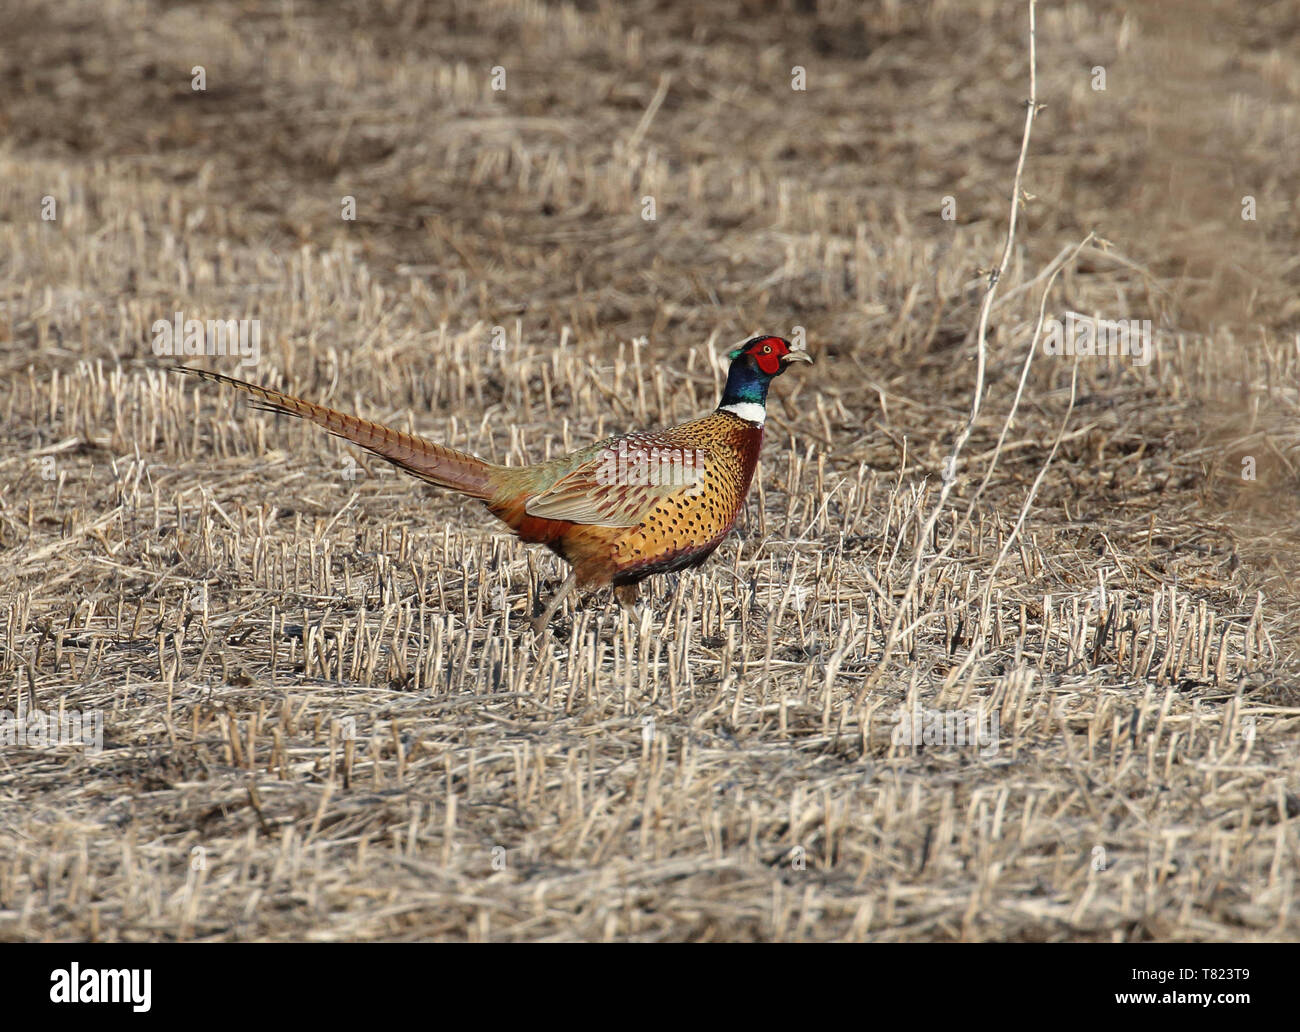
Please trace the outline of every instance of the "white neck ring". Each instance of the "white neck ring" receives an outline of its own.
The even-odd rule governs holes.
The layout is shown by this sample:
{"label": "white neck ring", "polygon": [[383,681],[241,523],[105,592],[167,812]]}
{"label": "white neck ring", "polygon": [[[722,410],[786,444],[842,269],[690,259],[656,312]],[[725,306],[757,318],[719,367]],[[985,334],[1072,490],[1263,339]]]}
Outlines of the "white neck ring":
{"label": "white neck ring", "polygon": [[720,406],[720,411],[725,411],[733,414],[746,421],[760,426],[764,425],[766,413],[765,406],[758,403],[746,402]]}

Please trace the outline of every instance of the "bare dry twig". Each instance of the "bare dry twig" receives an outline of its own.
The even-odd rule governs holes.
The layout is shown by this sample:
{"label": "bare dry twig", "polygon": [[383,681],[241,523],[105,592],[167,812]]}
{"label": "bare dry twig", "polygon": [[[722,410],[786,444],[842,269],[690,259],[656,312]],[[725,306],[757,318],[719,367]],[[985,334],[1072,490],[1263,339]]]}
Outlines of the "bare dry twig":
{"label": "bare dry twig", "polygon": [[[1009,264],[1014,245],[1022,194],[1022,180],[1034,121],[1038,111],[1036,65],[1036,0],[1029,0],[1029,53],[1030,89],[1020,150],[1014,176],[1008,227],[999,264],[990,272],[977,323],[977,371],[970,416],[958,436],[946,464],[939,495],[918,537],[908,585],[897,606],[875,674],[868,682],[869,688],[887,668],[898,640],[907,609],[922,575],[924,549],[943,510],[956,480],[956,471],[961,452],[972,433],[982,405],[987,354],[988,322],[999,283]],[[929,571],[938,557],[924,567]]]}

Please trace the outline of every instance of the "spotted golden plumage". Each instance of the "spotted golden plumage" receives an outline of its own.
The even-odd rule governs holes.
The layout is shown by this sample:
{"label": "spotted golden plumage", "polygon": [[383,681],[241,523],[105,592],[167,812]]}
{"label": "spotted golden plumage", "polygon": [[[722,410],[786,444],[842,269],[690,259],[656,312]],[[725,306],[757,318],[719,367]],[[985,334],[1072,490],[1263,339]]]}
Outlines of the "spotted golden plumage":
{"label": "spotted golden plumage", "polygon": [[187,368],[182,371],[238,388],[255,398],[255,407],[305,418],[429,482],[481,500],[524,541],[545,544],[573,568],[534,626],[544,627],[559,604],[575,588],[614,586],[619,602],[630,609],[635,600],[637,583],[649,575],[696,567],[715,550],[735,524],[746,497],[762,443],[766,395],[770,381],[794,361],[812,361],[780,337],[757,336],[732,353],[727,385],[715,413],[664,430],[623,434],[541,464],[508,468],[284,393],[204,370]]}

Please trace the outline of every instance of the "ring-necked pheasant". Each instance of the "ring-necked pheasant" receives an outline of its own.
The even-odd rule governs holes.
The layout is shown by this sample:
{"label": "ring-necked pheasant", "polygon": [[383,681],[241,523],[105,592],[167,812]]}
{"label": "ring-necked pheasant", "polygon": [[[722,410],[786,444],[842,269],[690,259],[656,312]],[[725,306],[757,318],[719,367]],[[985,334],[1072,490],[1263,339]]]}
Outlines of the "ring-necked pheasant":
{"label": "ring-necked pheasant", "polygon": [[619,602],[632,614],[639,581],[647,576],[699,566],[720,544],[736,522],[749,488],[762,442],[769,383],[793,362],[811,362],[810,356],[777,336],[758,336],[733,351],[725,390],[715,413],[667,429],[617,436],[543,463],[520,467],[497,466],[468,454],[274,390],[201,369],[180,367],[180,371],[237,388],[255,397],[254,407],[307,419],[424,480],[481,500],[524,541],[545,544],[573,567],[533,627],[542,631],[559,605],[575,587],[596,588],[613,585]]}

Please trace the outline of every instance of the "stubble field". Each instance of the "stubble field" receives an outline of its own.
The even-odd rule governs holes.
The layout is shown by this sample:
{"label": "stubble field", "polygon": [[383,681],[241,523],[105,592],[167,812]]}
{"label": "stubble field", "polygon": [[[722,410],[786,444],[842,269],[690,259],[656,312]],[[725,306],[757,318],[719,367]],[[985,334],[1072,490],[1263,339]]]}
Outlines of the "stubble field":
{"label": "stubble field", "polygon": [[[0,62],[0,709],[101,718],[103,750],[25,740],[0,746],[0,938],[26,940],[466,939],[487,940],[1292,940],[1300,937],[1300,539],[1300,167],[1300,17],[1286,5],[1054,3],[1038,10],[1038,100],[1015,245],[991,314],[984,399],[941,516],[924,532],[976,383],[976,311],[1004,238],[1030,80],[1025,5],[993,2],[629,4],[528,2],[197,4],[55,2],[14,4]],[[700,571],[648,581],[638,625],[600,593],[566,605],[540,640],[526,622],[565,573],[551,554],[516,542],[475,503],[427,487],[312,427],[250,410],[228,392],[174,374],[152,327],[182,316],[260,321],[257,359],[187,358],[507,463],[529,462],[622,430],[673,424],[713,409],[730,345],[754,332],[804,336],[815,360],[774,383],[762,464],[739,529]],[[1035,354],[1008,426],[1040,304],[1047,315],[1152,320],[1152,360]]]}

